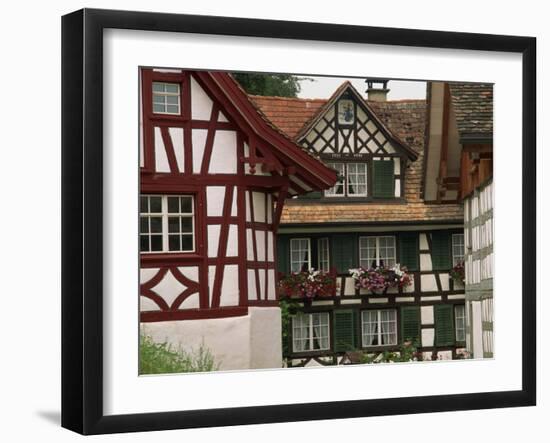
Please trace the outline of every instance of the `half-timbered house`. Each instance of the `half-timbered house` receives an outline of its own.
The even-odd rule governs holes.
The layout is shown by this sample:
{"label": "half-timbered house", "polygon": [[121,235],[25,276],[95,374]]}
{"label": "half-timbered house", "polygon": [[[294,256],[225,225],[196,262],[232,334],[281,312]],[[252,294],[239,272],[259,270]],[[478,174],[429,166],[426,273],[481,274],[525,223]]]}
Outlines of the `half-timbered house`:
{"label": "half-timbered house", "polygon": [[[415,341],[424,359],[457,359],[466,348],[465,301],[464,285],[449,276],[453,266],[464,261],[464,217],[454,179],[442,179],[449,191],[446,199],[426,193],[427,185],[424,179],[427,166],[425,146],[427,126],[430,134],[442,132],[427,119],[426,100],[387,101],[387,81],[369,80],[368,97],[364,97],[348,82],[343,83],[328,100],[253,96],[256,106],[282,131],[339,173],[339,182],[332,188],[289,199],[284,207],[277,237],[277,254],[278,270],[282,275],[312,268],[337,274],[337,288],[333,296],[301,300],[300,313],[292,318],[289,331],[288,353],[285,357],[289,366],[296,366],[340,363],[355,351],[375,355],[384,351],[399,351],[405,341]],[[393,266],[397,264],[407,267],[413,283],[406,288],[393,288],[377,295],[356,287],[349,269],[360,267]]]}
{"label": "half-timbered house", "polygon": [[277,300],[275,259],[276,253],[275,233],[279,224],[285,198],[329,188],[336,182],[336,173],[267,120],[253,105],[247,95],[228,74],[219,72],[191,71],[168,69],[141,69],[140,154],[140,313],[142,332],[161,342],[165,341],[185,349],[196,348],[204,344],[212,353],[220,369],[268,368],[281,366],[281,318]]}
{"label": "half-timbered house", "polygon": [[489,358],[493,356],[493,160],[493,86],[489,84],[470,84],[433,82],[428,84],[429,131],[427,141],[427,168],[425,176],[424,198],[442,202],[460,200],[464,207],[464,219],[466,319],[466,343],[469,353],[475,358]]}

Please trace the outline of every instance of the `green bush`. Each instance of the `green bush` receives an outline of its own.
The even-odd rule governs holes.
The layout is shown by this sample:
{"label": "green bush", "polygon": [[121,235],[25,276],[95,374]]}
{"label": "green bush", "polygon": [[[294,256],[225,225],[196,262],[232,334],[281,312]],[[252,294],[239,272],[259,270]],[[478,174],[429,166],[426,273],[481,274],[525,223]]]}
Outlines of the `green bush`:
{"label": "green bush", "polygon": [[141,375],[148,374],[161,374],[176,373],[199,372],[206,372],[218,370],[219,364],[216,364],[212,355],[209,349],[205,348],[203,344],[195,351],[187,352],[181,349],[175,349],[167,342],[161,343],[157,343],[149,336],[145,335],[141,335],[140,340],[139,372]]}

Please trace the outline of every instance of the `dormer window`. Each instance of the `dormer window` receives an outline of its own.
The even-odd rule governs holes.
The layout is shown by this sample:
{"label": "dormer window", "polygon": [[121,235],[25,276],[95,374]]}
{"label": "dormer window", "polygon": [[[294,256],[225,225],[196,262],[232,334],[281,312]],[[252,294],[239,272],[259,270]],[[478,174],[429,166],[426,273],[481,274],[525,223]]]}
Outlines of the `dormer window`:
{"label": "dormer window", "polygon": [[367,197],[367,176],[368,164],[364,162],[362,163],[329,163],[328,166],[338,171],[339,180],[335,186],[325,192],[325,196],[330,197]]}
{"label": "dormer window", "polygon": [[153,112],[156,114],[180,115],[180,83],[153,82],[152,86],[153,102]]}

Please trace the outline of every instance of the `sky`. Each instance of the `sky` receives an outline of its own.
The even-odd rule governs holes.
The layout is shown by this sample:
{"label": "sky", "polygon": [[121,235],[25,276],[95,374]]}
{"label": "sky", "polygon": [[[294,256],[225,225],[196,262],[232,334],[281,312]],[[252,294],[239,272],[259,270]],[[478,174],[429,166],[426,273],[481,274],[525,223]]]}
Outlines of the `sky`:
{"label": "sky", "polygon": [[[302,98],[329,98],[332,94],[344,81],[349,80],[361,95],[366,96],[367,85],[364,78],[321,77],[308,76],[315,81],[303,80],[300,82],[301,86],[301,92],[297,95]],[[388,100],[413,99],[426,99],[426,82],[422,81],[412,81],[390,80],[387,86],[389,90],[388,96]]]}

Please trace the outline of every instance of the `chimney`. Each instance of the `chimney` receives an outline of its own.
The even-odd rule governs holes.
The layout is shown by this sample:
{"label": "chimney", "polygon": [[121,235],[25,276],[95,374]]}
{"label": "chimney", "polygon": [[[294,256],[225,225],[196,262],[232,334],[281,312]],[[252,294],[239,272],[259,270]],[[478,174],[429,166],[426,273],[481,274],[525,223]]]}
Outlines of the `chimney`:
{"label": "chimney", "polygon": [[368,86],[367,93],[367,99],[370,101],[374,101],[383,102],[387,100],[387,95],[389,91],[387,87],[388,79],[371,77],[365,80]]}

